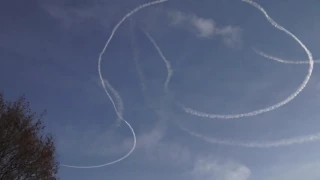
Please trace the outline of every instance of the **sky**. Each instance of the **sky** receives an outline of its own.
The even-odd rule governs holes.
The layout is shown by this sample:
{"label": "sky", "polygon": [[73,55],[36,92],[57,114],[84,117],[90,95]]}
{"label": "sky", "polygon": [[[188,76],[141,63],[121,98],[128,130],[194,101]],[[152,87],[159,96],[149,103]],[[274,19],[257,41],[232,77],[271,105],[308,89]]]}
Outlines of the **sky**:
{"label": "sky", "polygon": [[[308,0],[303,3],[299,0],[283,1],[256,1],[259,5],[254,5],[242,0],[171,0],[142,8],[119,24],[120,20],[133,9],[150,1],[142,0],[31,0],[27,1],[5,0],[0,7],[0,90],[8,100],[15,100],[24,93],[31,104],[31,108],[37,112],[48,111],[43,120],[47,131],[53,135],[56,141],[58,162],[65,165],[90,167],[115,161],[127,155],[122,161],[98,168],[73,168],[60,166],[59,176],[63,180],[143,179],[194,180],[282,180],[320,180],[320,156],[318,152],[320,136],[318,117],[320,96],[319,47],[320,43],[319,1]],[[271,24],[258,6],[263,8],[277,25]],[[115,105],[119,117],[103,87],[103,82]],[[98,71],[98,61],[101,52],[101,64],[102,83]],[[126,122],[133,128],[136,138],[135,146],[132,132]],[[102,54],[103,49],[109,38],[110,42]],[[309,63],[311,55],[316,63]]]}

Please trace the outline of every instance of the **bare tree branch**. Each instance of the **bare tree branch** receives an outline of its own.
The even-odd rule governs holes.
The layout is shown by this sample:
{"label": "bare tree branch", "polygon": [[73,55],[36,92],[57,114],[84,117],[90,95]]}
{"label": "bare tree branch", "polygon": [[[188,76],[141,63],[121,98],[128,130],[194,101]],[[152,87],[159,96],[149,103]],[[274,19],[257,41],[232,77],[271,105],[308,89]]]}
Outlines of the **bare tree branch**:
{"label": "bare tree branch", "polygon": [[54,140],[50,134],[46,134],[43,132],[44,128],[41,119],[43,115],[38,116],[30,110],[29,102],[26,101],[24,96],[13,102],[5,102],[2,93],[0,93],[0,180],[53,180],[57,179],[58,166],[58,162],[56,161],[55,146]]}

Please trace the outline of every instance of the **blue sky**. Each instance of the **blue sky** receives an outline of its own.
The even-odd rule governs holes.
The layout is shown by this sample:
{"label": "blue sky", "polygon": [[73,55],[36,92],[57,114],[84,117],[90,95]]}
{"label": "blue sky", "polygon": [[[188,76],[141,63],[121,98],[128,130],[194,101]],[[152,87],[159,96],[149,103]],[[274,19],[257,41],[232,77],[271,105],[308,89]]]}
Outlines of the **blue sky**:
{"label": "blue sky", "polygon": [[[308,70],[308,64],[284,64],[261,56],[253,51],[252,47],[271,56],[293,61],[309,61],[306,53],[294,39],[272,26],[258,9],[239,0],[214,1],[172,0],[167,2],[143,9],[126,20],[116,32],[103,57],[101,66],[103,76],[120,95],[124,106],[123,116],[134,128],[137,138],[136,150],[127,158],[116,164],[94,169],[76,169],[61,167],[59,174],[62,180],[77,179],[122,179],[223,180],[298,180],[302,179],[315,180],[320,179],[319,141],[318,114],[320,95],[320,84],[318,64],[314,64],[312,75],[307,85],[299,95],[287,104],[275,110],[255,116],[233,119],[209,119],[185,113],[177,103],[199,111],[214,114],[238,114],[265,108],[284,100],[302,84]],[[45,121],[47,131],[53,134],[57,142],[58,160],[64,164],[86,166],[102,164],[118,159],[130,150],[133,140],[129,128],[123,123],[117,126],[117,117],[110,101],[102,89],[97,70],[98,57],[113,28],[122,17],[135,7],[148,1],[142,0],[90,0],[75,1],[71,0],[14,2],[7,0],[0,8],[0,70],[1,90],[7,99],[13,100],[24,93],[35,111],[47,110]],[[311,0],[302,3],[298,0],[258,2],[275,21],[297,36],[313,54],[314,59],[319,59],[320,25],[318,19],[320,2]],[[172,66],[173,74],[168,86],[168,93],[163,92],[167,74],[165,63],[145,32],[150,35]],[[255,147],[242,147],[248,143]]]}

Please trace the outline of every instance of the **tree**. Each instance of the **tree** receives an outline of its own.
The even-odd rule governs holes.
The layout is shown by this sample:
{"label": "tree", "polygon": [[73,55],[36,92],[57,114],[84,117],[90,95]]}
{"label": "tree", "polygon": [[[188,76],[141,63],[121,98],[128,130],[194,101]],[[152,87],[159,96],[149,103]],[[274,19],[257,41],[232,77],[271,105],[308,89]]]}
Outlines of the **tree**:
{"label": "tree", "polygon": [[41,120],[43,114],[40,116],[30,110],[29,102],[27,102],[24,96],[13,102],[4,101],[3,94],[0,92],[0,180],[53,180],[57,179],[58,163],[56,160],[55,145],[52,135],[44,133],[44,126]]}

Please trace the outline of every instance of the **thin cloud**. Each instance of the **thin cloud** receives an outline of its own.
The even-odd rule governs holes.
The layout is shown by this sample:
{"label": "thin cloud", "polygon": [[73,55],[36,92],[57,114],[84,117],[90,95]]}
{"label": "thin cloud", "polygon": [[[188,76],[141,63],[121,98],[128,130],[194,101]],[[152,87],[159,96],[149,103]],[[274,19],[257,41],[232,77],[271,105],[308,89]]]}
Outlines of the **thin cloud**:
{"label": "thin cloud", "polygon": [[199,37],[208,38],[213,36],[216,30],[215,23],[212,19],[207,19],[198,17],[195,15],[193,15],[190,19],[189,21],[193,27],[197,30],[197,34]]}
{"label": "thin cloud", "polygon": [[[144,156],[139,158],[146,163],[168,166],[181,169],[188,169],[188,172],[181,175],[189,178],[186,179],[199,180],[197,179],[208,180],[216,179],[219,180],[246,180],[251,176],[251,171],[247,166],[232,160],[221,159],[192,152],[188,147],[176,142],[165,140],[166,132],[166,126],[160,121],[150,130],[137,135],[137,140],[136,153]],[[114,141],[111,146],[103,141],[104,137],[106,142],[116,137],[108,132],[99,137],[98,142],[95,147],[91,149],[97,155],[105,156],[116,155],[127,151],[131,146],[132,141],[129,137],[115,144]]]}
{"label": "thin cloud", "polygon": [[[67,8],[67,7],[50,4],[42,4],[43,8],[54,18],[58,20],[64,28],[69,28],[73,26],[77,25],[90,21],[94,20],[98,20],[101,21],[100,16],[98,12],[102,10],[92,7],[88,8],[90,7],[80,9],[76,8]],[[102,23],[108,27],[111,27],[106,23]],[[105,19],[109,19],[107,14]],[[108,12],[108,10],[105,11]]]}
{"label": "thin cloud", "polygon": [[[192,163],[192,154],[188,148],[178,143],[164,140],[166,133],[166,125],[160,121],[150,130],[145,130],[137,136],[137,143],[135,151],[139,155],[143,154],[143,157],[139,157],[146,163],[155,163],[158,165],[169,165],[176,168],[185,167]],[[100,133],[91,134],[96,131],[94,129],[90,129],[87,133],[83,133],[86,138],[94,141],[91,143],[86,143],[82,148],[82,153],[92,156],[108,157],[113,156],[118,156],[128,151],[132,145],[132,137],[124,137],[120,135],[116,129],[110,129],[99,134]]]}
{"label": "thin cloud", "polygon": [[276,165],[270,168],[267,168],[262,175],[263,176],[262,180],[299,180],[303,179],[312,180],[319,180],[320,178],[320,173],[319,169],[320,167],[320,163],[319,161],[316,161],[312,162],[306,162],[298,163],[282,164]]}
{"label": "thin cloud", "polygon": [[181,145],[177,143],[171,142],[164,142],[156,145],[152,150],[148,152],[149,159],[155,161],[153,162],[158,163],[160,162],[167,165],[170,164],[174,167],[180,168],[189,166],[192,162],[192,153],[188,148]]}
{"label": "thin cloud", "polygon": [[222,35],[223,41],[226,46],[231,47],[237,47],[241,46],[242,42],[242,29],[238,27],[228,26],[225,27],[220,29],[218,29],[216,30],[216,34],[218,34]]}
{"label": "thin cloud", "polygon": [[[64,3],[60,3],[57,1],[44,0],[41,4],[44,10],[46,10],[51,16],[59,21],[63,27],[68,28],[73,28],[74,31],[77,27],[81,26],[81,28],[85,28],[89,24],[96,24],[105,28],[111,28],[116,21],[126,13],[137,5],[136,1],[113,0],[105,1],[94,0],[90,1],[78,1],[72,4]],[[123,6],[124,2],[126,5],[125,7]]]}
{"label": "thin cloud", "polygon": [[194,14],[187,14],[179,11],[175,11],[171,10],[172,11],[168,11],[167,15],[171,21],[171,25],[174,26],[181,26],[186,27],[196,34],[197,37],[202,38],[207,38],[205,39],[211,38],[215,36],[221,36],[225,45],[229,47],[235,47],[240,45],[241,43],[241,39],[242,29],[238,27],[229,26],[223,27],[218,27],[213,19],[200,17]]}
{"label": "thin cloud", "polygon": [[[120,136],[116,129],[111,129],[97,134],[95,134],[96,138],[91,138],[96,140],[93,140],[89,146],[88,144],[87,152],[88,154],[98,156],[103,156],[118,155],[122,154],[127,151],[129,150],[132,145],[132,138],[130,137],[126,137]],[[146,131],[137,135],[137,141],[136,150],[140,150],[153,147],[163,138],[165,131],[165,129],[159,126],[157,126],[153,129],[148,131]]]}
{"label": "thin cloud", "polygon": [[202,180],[247,180],[250,178],[251,174],[251,170],[246,166],[242,164],[235,161],[229,160],[217,160],[216,158],[208,157],[203,156],[198,158],[195,163],[191,175],[193,178],[195,180],[201,179]]}
{"label": "thin cloud", "polygon": [[[126,152],[132,147],[132,137],[128,137],[124,136],[119,133],[120,129],[113,126],[106,129],[103,129],[97,125],[93,125],[85,127],[74,125],[66,125],[60,128],[58,135],[57,145],[59,148],[59,152],[65,154],[80,154],[88,156],[97,156],[104,157],[124,154]],[[165,128],[158,125],[150,130],[142,133],[137,136],[138,141],[137,144],[137,150],[144,151],[148,149],[153,149],[157,146],[159,146],[161,140],[164,136],[165,132]]]}
{"label": "thin cloud", "polygon": [[216,29],[215,21],[211,19],[202,18],[197,16],[193,14],[188,14],[178,11],[168,11],[168,15],[171,20],[171,24],[175,26],[179,26],[177,25],[184,26],[189,26],[189,28],[195,32],[198,37],[203,38],[208,38],[213,37]]}
{"label": "thin cloud", "polygon": [[171,20],[171,24],[173,25],[177,25],[181,23],[183,23],[187,20],[187,16],[183,13],[179,11],[168,11],[167,15],[168,15]]}

